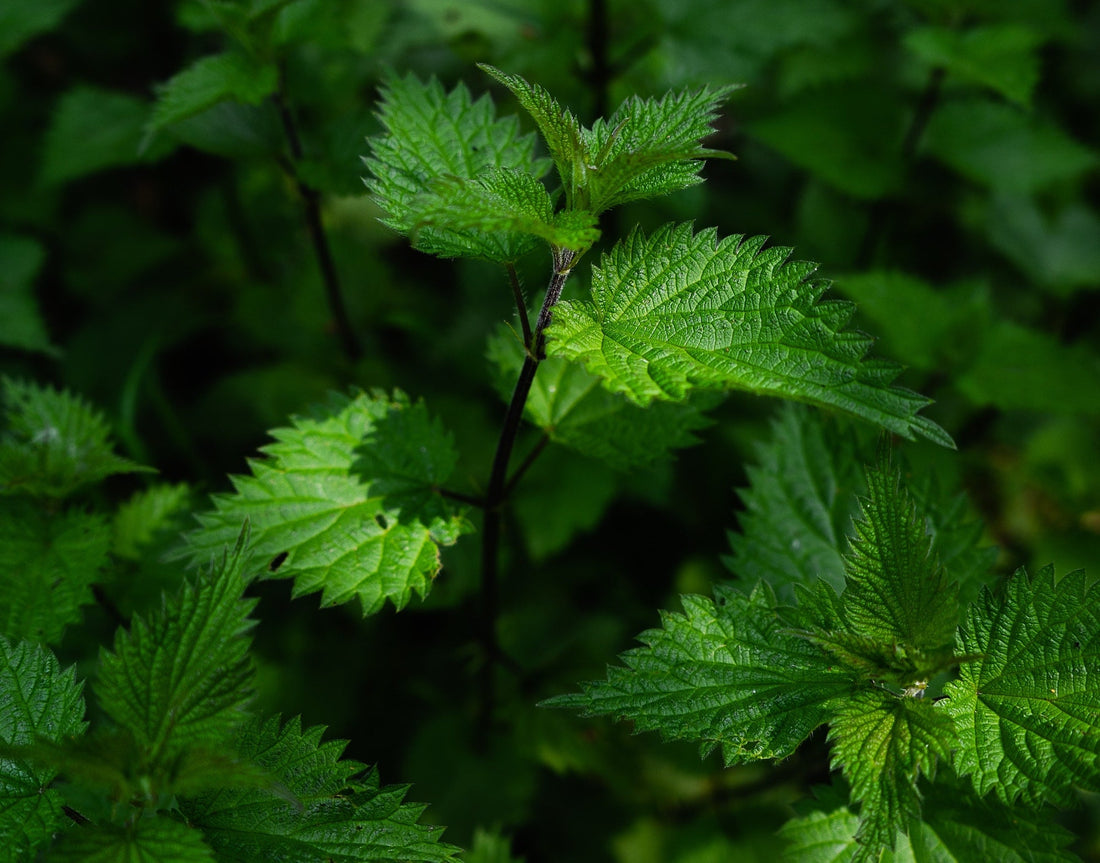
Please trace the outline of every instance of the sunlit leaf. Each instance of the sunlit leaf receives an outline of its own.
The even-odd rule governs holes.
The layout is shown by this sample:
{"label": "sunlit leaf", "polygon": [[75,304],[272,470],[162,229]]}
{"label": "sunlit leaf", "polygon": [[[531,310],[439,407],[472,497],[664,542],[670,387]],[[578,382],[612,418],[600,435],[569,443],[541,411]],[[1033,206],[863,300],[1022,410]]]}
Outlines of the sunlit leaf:
{"label": "sunlit leaf", "polygon": [[865,358],[871,342],[863,333],[843,329],[854,310],[849,303],[833,300],[818,302],[829,282],[811,277],[816,265],[788,260],[789,248],[763,248],[764,238],[733,236],[719,240],[714,229],[694,233],[690,224],[664,226],[649,237],[637,230],[607,253],[593,272],[592,301],[562,301],[549,330],[549,354],[581,361],[614,392],[622,392],[644,407],[656,399],[682,401],[693,388],[735,389],[790,398],[845,410],[908,438],[925,437],[947,446],[952,440],[932,421],[916,414],[929,400],[892,384],[901,368],[889,362]]}
{"label": "sunlit leaf", "polygon": [[414,235],[418,249],[443,257],[471,257],[503,262],[514,261],[537,245],[532,235],[497,229],[487,233],[467,228],[425,227],[418,231],[418,200],[442,181],[473,180],[489,169],[510,169],[538,178],[546,172],[547,163],[534,157],[534,136],[521,134],[515,117],[497,120],[492,101],[486,96],[474,102],[463,84],[448,93],[434,79],[425,84],[412,76],[389,78],[383,86],[379,114],[385,133],[370,140],[371,154],[363,159],[373,176],[366,184],[387,216],[382,221],[402,234]]}
{"label": "sunlit leaf", "polygon": [[605,715],[632,720],[637,731],[658,730],[665,738],[698,741],[704,754],[720,747],[727,764],[747,763],[758,759],[787,757],[817,727],[828,720],[832,711],[853,689],[853,678],[847,670],[836,667],[824,651],[790,631],[774,612],[774,595],[762,584],[750,596],[728,587],[716,587],[714,600],[698,596],[683,596],[684,613],[664,613],[661,629],[648,630],[638,637],[646,645],[621,655],[623,666],[609,666],[607,680],[582,684],[582,693],[550,699],[548,705],[580,709],[584,715]]}
{"label": "sunlit leaf", "polygon": [[410,402],[406,396],[358,393],[333,398],[308,416],[295,417],[293,426],[271,430],[276,441],[261,448],[264,457],[250,461],[251,474],[232,478],[237,493],[214,495],[214,510],[198,515],[202,527],[189,535],[189,555],[200,561],[232,542],[246,519],[251,523],[252,551],[270,577],[293,578],[297,596],[321,590],[324,606],[358,599],[364,615],[378,612],[388,600],[399,610],[415,595],[425,596],[440,568],[439,547],[453,543],[472,526],[463,517],[464,509],[442,498],[438,491],[458,459],[451,438],[420,402]]}

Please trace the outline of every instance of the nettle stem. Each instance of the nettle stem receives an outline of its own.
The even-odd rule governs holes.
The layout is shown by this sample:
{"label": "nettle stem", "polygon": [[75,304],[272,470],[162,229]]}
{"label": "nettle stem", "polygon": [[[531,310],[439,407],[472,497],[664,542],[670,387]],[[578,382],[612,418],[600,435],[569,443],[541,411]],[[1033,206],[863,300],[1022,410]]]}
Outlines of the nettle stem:
{"label": "nettle stem", "polygon": [[481,613],[481,640],[484,653],[484,663],[481,670],[481,694],[479,736],[484,743],[490,725],[495,698],[494,668],[502,657],[496,635],[496,621],[498,613],[498,584],[500,541],[503,507],[514,484],[508,483],[508,467],[521,424],[523,413],[538,366],[545,357],[545,329],[551,323],[553,308],[558,302],[576,256],[574,251],[554,249],[554,268],[535,327],[526,344],[526,355],[512,395],[498,441],[484,503],[485,511],[482,535]]}

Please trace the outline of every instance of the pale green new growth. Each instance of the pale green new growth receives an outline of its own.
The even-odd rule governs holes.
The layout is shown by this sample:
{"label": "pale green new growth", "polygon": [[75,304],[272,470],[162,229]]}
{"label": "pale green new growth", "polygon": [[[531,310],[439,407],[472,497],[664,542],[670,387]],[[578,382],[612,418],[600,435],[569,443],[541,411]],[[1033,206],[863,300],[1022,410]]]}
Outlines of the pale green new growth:
{"label": "pale green new growth", "polygon": [[584,130],[572,112],[561,107],[553,97],[541,86],[528,82],[520,76],[507,73],[486,64],[478,64],[480,68],[510,90],[537,125],[560,177],[566,194],[567,207],[575,203],[579,190],[585,186],[588,163]]}
{"label": "pale green new growth", "polygon": [[950,447],[951,439],[937,424],[916,414],[929,400],[892,384],[901,367],[889,362],[864,358],[872,340],[859,332],[843,330],[855,307],[843,301],[818,302],[829,283],[811,278],[815,265],[788,261],[788,248],[761,249],[765,239],[734,236],[719,240],[713,228],[694,234],[691,224],[667,225],[648,237],[637,230],[610,251],[593,271],[592,300],[560,302],[548,333],[548,353],[584,362],[612,391],[623,393],[642,406],[657,399],[682,400],[693,388],[734,388],[843,409],[908,438],[921,436]]}
{"label": "pale green new growth", "polygon": [[[672,450],[694,445],[698,441],[694,433],[710,423],[701,411],[712,405],[705,399],[696,399],[690,404],[660,403],[643,410],[622,395],[609,392],[579,364],[551,358],[542,362],[525,406],[525,417],[545,432],[550,439],[582,454],[602,461],[618,471],[646,467],[668,458]],[[523,347],[511,333],[501,332],[490,339],[488,356],[499,371],[498,388],[506,399],[523,362]]]}
{"label": "pale green new growth", "polygon": [[563,108],[541,87],[482,63],[481,68],[509,89],[536,122],[561,178],[568,209],[576,208],[597,214],[624,202],[664,195],[699,183],[703,158],[733,158],[730,154],[701,146],[700,140],[712,134],[717,108],[735,87],[669,93],[659,100],[634,97],[624,102],[610,118],[598,120],[591,129],[583,128],[571,112]]}
{"label": "pale green new growth", "polygon": [[175,597],[165,599],[160,610],[147,617],[135,617],[128,632],[120,629],[111,652],[103,652],[95,691],[104,712],[131,735],[150,763],[162,765],[190,748],[205,745],[218,746],[242,720],[252,689],[252,666],[248,656],[249,632],[255,623],[247,616],[257,601],[242,599],[248,558],[243,536],[232,553],[192,582],[185,585]]}
{"label": "pale green new growth", "polygon": [[429,224],[418,230],[421,206],[454,211],[458,206],[439,202],[440,181],[452,184],[451,189],[463,189],[462,181],[474,180],[490,169],[509,169],[530,175],[535,180],[546,172],[548,164],[534,157],[535,136],[521,134],[515,117],[497,120],[492,102],[486,96],[474,102],[463,84],[447,94],[436,80],[424,84],[410,76],[390,78],[382,89],[379,117],[387,132],[370,140],[371,154],[363,160],[374,177],[366,182],[376,202],[387,213],[382,222],[403,234],[414,236],[417,248],[442,257],[472,257],[501,262],[514,261],[535,247],[533,236],[510,229],[477,230],[477,217],[470,216],[471,228],[434,227]]}
{"label": "pale green new growth", "polygon": [[949,759],[953,731],[951,721],[929,701],[908,697],[898,697],[879,689],[866,689],[838,707],[831,720],[829,738],[833,745],[833,768],[842,770],[851,785],[852,800],[860,803],[860,825],[856,837],[864,846],[857,859],[875,860],[882,846],[893,847],[896,833],[905,831],[910,821],[920,817],[920,794],[916,786],[919,775],[933,776],[937,758]]}
{"label": "pale green new growth", "polygon": [[199,113],[223,101],[232,100],[248,104],[258,104],[278,88],[278,73],[274,63],[263,63],[241,52],[231,51],[201,58],[159,87],[149,126],[150,131],[158,130]]}
{"label": "pale green new growth", "polygon": [[958,650],[983,655],[981,659],[962,665],[959,678],[946,686],[945,710],[956,722],[960,742],[953,762],[958,772],[969,776],[980,795],[991,791],[1006,804],[1018,800],[1034,806],[1045,800],[1061,803],[1069,800],[1073,786],[1100,791],[1100,596],[1100,583],[1089,584],[1083,571],[1069,573],[1056,582],[1053,567],[1045,567],[1033,578],[1020,569],[997,594],[987,588],[970,608],[958,636]]}
{"label": "pale green new growth", "polygon": [[853,631],[886,643],[899,643],[919,650],[934,651],[952,646],[958,621],[958,583],[949,580],[932,547],[932,539],[915,504],[901,486],[898,474],[887,462],[866,471],[867,497],[861,499],[861,516],[856,522],[850,552],[845,556],[846,586],[843,596],[845,615]]}
{"label": "pale green new growth", "polygon": [[[0,636],[0,746],[20,747],[29,745],[39,738],[56,741],[68,736],[81,734],[85,727],[82,685],[76,682],[73,668],[62,670],[55,656],[46,648],[27,642],[13,643]],[[0,863],[18,863],[35,859],[37,850],[67,823],[61,811],[62,797],[51,785],[57,771],[5,754],[0,749]]]}
{"label": "pale green new growth", "polygon": [[765,585],[758,586],[749,596],[727,586],[716,587],[713,600],[698,596],[683,596],[684,614],[664,613],[663,628],[646,631],[638,638],[647,645],[621,655],[626,667],[609,667],[607,680],[582,684],[582,693],[549,700],[548,705],[581,709],[584,715],[611,715],[632,720],[637,731],[658,730],[667,738],[699,741],[704,754],[720,746],[727,765],[789,756],[814,729],[828,720],[834,707],[850,694],[856,685],[852,672],[836,666],[819,648],[788,630],[776,614],[774,597]]}
{"label": "pale green new growth", "polygon": [[152,819],[140,819],[125,827],[109,824],[83,827],[71,830],[51,853],[48,860],[63,863],[219,863],[199,832],[166,816]]}
{"label": "pale green new growth", "polygon": [[233,542],[246,518],[251,522],[252,554],[265,565],[268,577],[294,577],[296,596],[321,590],[323,606],[359,599],[364,615],[378,612],[388,599],[400,610],[414,595],[425,596],[440,568],[439,546],[452,544],[471,527],[459,509],[436,492],[453,469],[457,456],[452,440],[421,402],[412,403],[399,391],[393,397],[359,392],[350,397],[334,395],[327,406],[271,432],[276,441],[261,448],[265,458],[250,460],[251,475],[231,478],[237,493],[214,495],[214,510],[197,516],[202,527],[190,534],[188,554],[200,560]]}
{"label": "pale green new growth", "polygon": [[763,578],[784,598],[793,596],[791,585],[825,579],[837,593],[843,590],[845,575],[843,556],[858,492],[863,486],[863,472],[854,435],[806,406],[785,402],[772,426],[771,439],[757,446],[758,463],[746,467],[750,487],[738,491],[746,510],[739,514],[740,531],[727,534],[733,554],[724,562],[740,580],[751,584]]}
{"label": "pale green new growth", "polygon": [[59,641],[66,627],[80,621],[82,607],[94,601],[91,586],[100,579],[107,563],[110,544],[109,526],[103,516],[78,510],[50,512],[11,498],[0,498],[0,634],[53,644]]}
{"label": "pale green new growth", "polygon": [[457,848],[440,842],[441,828],[418,824],[424,806],[402,802],[408,786],[381,788],[376,770],[364,772],[361,763],[339,760],[345,744],[338,741],[321,742],[323,727],[302,729],[297,718],[282,726],[277,717],[261,721],[253,721],[242,728],[235,744],[238,751],[281,780],[296,800],[296,804],[259,789],[217,791],[183,802],[182,809],[190,823],[200,828],[221,862],[246,863],[264,859],[293,863],[375,861],[409,861],[439,863],[457,860]]}
{"label": "pale green new growth", "polygon": [[844,559],[846,587],[840,599],[827,590],[801,594],[804,603],[821,610],[825,606],[833,623],[804,625],[801,633],[848,667],[858,671],[867,679],[907,690],[917,685],[919,693],[933,676],[956,666],[960,660],[951,650],[958,617],[958,581],[950,580],[935,556],[927,519],[901,485],[898,471],[883,454],[876,466],[866,471],[867,497],[859,499],[861,515]]}
{"label": "pale green new growth", "polygon": [[717,117],[717,108],[735,88],[725,87],[714,90],[708,88],[669,94],[658,100],[633,97],[625,101],[609,119],[597,121],[585,135],[589,153],[595,154],[594,168],[589,170],[586,206],[597,213],[629,201],[660,196],[703,182],[699,174],[705,158],[736,158],[728,153],[703,147],[699,142],[713,133],[712,123]]}
{"label": "pale green new growth", "polygon": [[3,378],[0,382],[0,398],[3,402],[3,431],[0,435],[0,495],[20,494],[52,498],[65,497],[84,485],[95,483],[113,474],[149,470],[114,454],[109,441],[110,429],[102,414],[68,392]]}

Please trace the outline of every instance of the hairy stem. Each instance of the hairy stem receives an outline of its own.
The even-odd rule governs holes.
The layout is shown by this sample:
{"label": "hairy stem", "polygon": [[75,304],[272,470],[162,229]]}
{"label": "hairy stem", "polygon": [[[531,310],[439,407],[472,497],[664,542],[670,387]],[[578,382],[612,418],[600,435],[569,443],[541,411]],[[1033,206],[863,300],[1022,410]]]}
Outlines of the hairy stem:
{"label": "hairy stem", "polygon": [[303,150],[299,133],[285,96],[285,90],[280,69],[280,83],[277,91],[272,98],[280,117],[292,159],[289,170],[303,203],[307,228],[318,264],[324,286],[326,297],[345,355],[353,362],[362,355],[362,349],[351,325],[338,275],[321,218],[320,195],[317,190],[303,181],[295,168],[303,157]]}
{"label": "hairy stem", "polygon": [[545,355],[545,329],[551,322],[553,309],[560,297],[575,257],[573,251],[556,250],[554,254],[554,268],[536,324],[531,346],[525,358],[507,410],[495,453],[485,501],[485,513],[482,534],[481,589],[481,618],[480,635],[484,656],[480,684],[479,742],[483,745],[487,739],[495,698],[494,670],[501,654],[496,635],[496,620],[498,613],[498,582],[502,508],[512,488],[508,481],[508,467],[521,424],[523,413],[538,366]]}

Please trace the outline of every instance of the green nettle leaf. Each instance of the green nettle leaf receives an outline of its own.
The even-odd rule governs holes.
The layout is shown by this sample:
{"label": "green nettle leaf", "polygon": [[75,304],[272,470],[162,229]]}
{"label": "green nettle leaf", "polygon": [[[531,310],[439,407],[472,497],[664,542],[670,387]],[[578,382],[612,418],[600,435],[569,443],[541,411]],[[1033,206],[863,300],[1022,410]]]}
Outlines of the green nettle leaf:
{"label": "green nettle leaf", "polygon": [[0,434],[0,494],[22,494],[52,498],[65,497],[84,485],[95,483],[113,474],[149,470],[114,454],[109,443],[109,428],[102,414],[88,406],[78,395],[4,378],[0,380],[0,396],[4,407],[3,430]]}
{"label": "green nettle leaf", "polygon": [[[778,832],[789,844],[786,848],[782,859],[791,863],[849,863],[858,850],[855,834],[859,826],[859,817],[848,809],[841,800],[831,809],[817,808],[799,817],[787,821]],[[888,861],[891,853],[887,851],[882,860]]]}
{"label": "green nettle leaf", "polygon": [[232,51],[201,58],[159,87],[148,128],[155,131],[198,114],[223,101],[232,100],[246,104],[257,105],[278,88],[278,73],[274,64],[261,62],[245,54]]}
{"label": "green nettle leaf", "polygon": [[1030,106],[1032,94],[1039,79],[1039,59],[1036,49],[1044,39],[1033,29],[1015,23],[973,28],[964,32],[948,27],[924,27],[907,33],[904,41],[907,48],[932,65],[943,68],[963,80],[982,85],[1025,107]]}
{"label": "green nettle leaf", "polygon": [[773,423],[770,441],[757,447],[758,463],[746,468],[750,486],[739,493],[746,509],[739,515],[740,533],[728,533],[732,554],[725,562],[729,569],[746,583],[765,580],[781,595],[792,596],[791,585],[823,579],[839,593],[843,588],[845,576],[843,555],[856,506],[856,494],[865,484],[855,435],[804,406],[786,402]]}
{"label": "green nettle leaf", "polygon": [[1070,799],[1073,786],[1100,791],[1100,669],[1093,660],[1100,652],[1100,583],[1089,584],[1083,571],[1072,572],[1055,582],[1053,567],[1046,567],[1032,578],[1021,568],[997,595],[987,588],[969,609],[958,638],[958,649],[983,658],[961,665],[959,678],[947,684],[944,711],[955,720],[960,740],[954,763],[957,772],[969,775],[979,795],[991,791],[1008,804],[1019,799],[1033,805],[1047,799],[1060,803]]}
{"label": "green nettle leaf", "polygon": [[323,606],[359,599],[364,615],[379,611],[387,600],[402,609],[414,594],[424,597],[440,567],[439,546],[451,544],[472,528],[460,509],[436,492],[452,471],[458,457],[451,438],[420,402],[412,404],[404,394],[357,393],[350,397],[334,395],[328,405],[271,432],[276,441],[261,448],[265,458],[250,461],[251,475],[231,478],[237,493],[214,495],[214,510],[197,516],[202,527],[190,534],[188,554],[199,560],[232,542],[246,518],[250,521],[253,555],[269,562],[267,576],[295,578],[295,595],[321,590]]}
{"label": "green nettle leaf", "polygon": [[324,728],[302,729],[297,719],[282,725],[277,717],[244,725],[236,741],[236,751],[280,779],[295,799],[294,803],[259,789],[224,789],[180,802],[187,821],[200,829],[222,863],[249,863],[266,858],[291,863],[309,863],[321,859],[342,863],[357,861],[457,861],[458,848],[440,842],[441,828],[418,824],[424,806],[403,802],[408,787],[380,787],[378,775],[357,762],[339,760],[345,744],[337,741],[320,742]]}
{"label": "green nettle leaf", "polygon": [[[500,262],[514,261],[536,246],[531,235],[510,230],[479,231],[475,228],[456,229],[427,225],[418,231],[419,206],[429,207],[440,182],[472,181],[489,169],[511,169],[537,178],[544,175],[549,164],[534,157],[535,136],[521,134],[516,118],[496,119],[493,102],[486,96],[473,103],[468,90],[461,84],[448,94],[435,79],[425,84],[410,76],[403,78],[392,77],[383,85],[379,117],[387,133],[370,139],[371,155],[363,159],[373,176],[366,184],[386,215],[382,222],[401,233],[414,236],[416,248],[441,257],[471,257]],[[477,213],[467,217],[469,224],[478,225]],[[488,190],[501,194],[490,179]],[[472,197],[479,191],[472,187],[466,193]],[[448,209],[458,218],[457,205]]]}
{"label": "green nettle leaf", "polygon": [[60,352],[50,342],[33,288],[34,282],[45,260],[46,252],[41,244],[27,237],[11,234],[0,234],[0,346],[39,352],[55,356]]}
{"label": "green nettle leaf", "polygon": [[125,827],[110,825],[85,826],[69,831],[56,849],[52,849],[48,860],[63,863],[215,863],[216,858],[199,831],[166,817],[157,817],[137,820],[131,825]]}
{"label": "green nettle leaf", "polygon": [[596,242],[600,235],[595,215],[582,211],[563,211],[555,216],[551,198],[541,181],[527,172],[510,168],[487,168],[472,180],[453,178],[437,181],[430,192],[416,197],[410,207],[409,221],[414,223],[413,242],[418,231],[427,226],[456,231],[476,231],[488,234],[501,233],[519,233],[542,239],[554,246],[583,252]]}
{"label": "green nettle leaf", "polygon": [[690,224],[664,226],[648,238],[637,230],[602,257],[600,265],[593,270],[592,301],[563,301],[556,307],[553,324],[548,330],[548,353],[584,362],[614,392],[622,392],[643,407],[656,399],[680,401],[694,388],[735,388],[839,408],[878,424],[906,438],[921,436],[951,447],[951,438],[933,421],[916,414],[930,400],[891,384],[901,367],[885,361],[865,358],[871,339],[861,333],[843,330],[855,307],[844,301],[818,302],[829,282],[811,278],[815,265],[788,261],[789,248],[762,249],[765,239],[735,235],[719,241],[715,229],[694,233]]}
{"label": "green nettle leaf", "polygon": [[[939,781],[926,794],[920,825],[911,826],[908,841],[913,850],[910,859],[941,859],[955,863],[966,863],[973,860],[994,860],[1006,863],[1079,863],[1079,857],[1065,849],[1073,840],[1072,834],[1052,819],[1050,811],[1005,806],[987,797],[981,798]],[[899,857],[905,848],[898,848]]]}
{"label": "green nettle leaf", "polygon": [[891,694],[878,689],[866,689],[856,694],[835,710],[830,726],[829,739],[833,744],[833,766],[842,770],[851,785],[852,799],[860,803],[860,826],[855,838],[864,846],[862,856],[875,860],[882,846],[894,848],[897,833],[906,831],[911,820],[919,820],[921,795],[916,786],[920,774],[933,776],[937,758],[948,760],[952,746],[954,730],[950,719],[930,701]]}
{"label": "green nettle leaf", "polygon": [[850,671],[838,668],[822,650],[789,630],[776,614],[774,594],[762,583],[748,596],[728,586],[715,587],[713,600],[698,596],[683,596],[684,614],[667,613],[662,616],[663,629],[649,630],[638,637],[646,645],[621,655],[626,667],[609,667],[607,680],[582,684],[582,693],[550,699],[548,705],[581,709],[584,715],[610,715],[633,721],[638,731],[657,730],[666,738],[700,741],[703,755],[720,746],[727,765],[789,756],[812,731],[829,719],[835,707],[853,692],[856,684]]}
{"label": "green nettle leaf", "polygon": [[948,648],[953,644],[958,620],[958,583],[949,580],[932,547],[932,539],[916,505],[901,485],[899,472],[887,462],[881,462],[866,472],[867,496],[861,500],[861,516],[855,524],[856,532],[845,560],[847,582],[843,597],[845,615],[854,632],[888,643],[898,642],[912,648],[931,651]]}
{"label": "green nettle leaf", "polygon": [[[901,485],[900,474],[883,454],[875,467],[866,471],[867,497],[860,500],[860,517],[844,561],[846,585],[841,598],[822,588],[812,595],[814,608],[827,607],[829,622],[800,624],[802,634],[844,665],[871,681],[903,687],[909,695],[922,695],[929,679],[967,659],[952,652],[959,611],[959,581],[949,578],[938,558],[935,537],[926,511],[931,510],[941,520],[956,512],[955,501],[939,502],[934,496],[918,505]],[[969,579],[988,557],[975,548],[979,538],[971,531],[946,528],[937,537]]]}
{"label": "green nettle leaf", "polygon": [[478,64],[481,69],[510,90],[537,125],[560,177],[566,194],[567,206],[575,206],[578,192],[584,187],[590,160],[584,131],[576,117],[569,110],[564,108],[542,87],[528,82],[520,76],[507,73],[486,64]]}
{"label": "green nettle leaf", "polygon": [[24,637],[51,644],[59,642],[66,627],[81,620],[81,607],[94,601],[90,587],[102,577],[108,558],[110,534],[106,520],[101,515],[77,511],[52,512],[12,498],[0,498],[0,633],[15,638]]}
{"label": "green nettle leaf", "polygon": [[253,670],[248,656],[249,632],[255,623],[248,617],[257,600],[242,599],[248,558],[241,538],[234,551],[190,583],[149,617],[135,616],[129,630],[116,634],[113,651],[102,654],[95,692],[105,713],[132,735],[150,765],[165,765],[180,753],[197,746],[220,745],[242,720],[251,697]]}
{"label": "green nettle leaf", "polygon": [[998,554],[997,548],[984,542],[985,528],[965,493],[952,491],[938,482],[935,473],[926,473],[921,476],[910,476],[907,480],[907,490],[916,503],[920,516],[925,521],[932,543],[932,550],[947,574],[958,583],[959,605],[963,607],[976,597],[981,585],[991,578],[991,569]]}
{"label": "green nettle leaf", "polygon": [[829,788],[817,790],[818,800],[808,812],[785,823],[778,833],[790,843],[782,858],[793,863],[848,863],[860,856],[869,856],[883,863],[902,863],[915,860],[934,860],[946,863],[968,863],[979,860],[1002,861],[1006,863],[1079,863],[1079,857],[1065,850],[1074,837],[1052,820],[1047,812],[1019,807],[1011,808],[963,793],[939,779],[925,791],[920,821],[910,824],[908,836],[898,835],[895,851],[884,850],[878,857],[873,849],[858,843],[855,836],[859,827],[859,817],[847,806],[847,797]]}
{"label": "green nettle leaf", "polygon": [[895,642],[885,642],[880,639],[841,629],[804,632],[806,637],[848,668],[860,673],[866,680],[891,684],[902,688],[910,695],[923,696],[928,680],[938,673],[955,667],[961,661],[948,651],[930,652]]}
{"label": "green nettle leaf", "polygon": [[[608,392],[595,377],[578,364],[550,357],[541,363],[525,407],[525,416],[556,442],[584,455],[601,460],[616,470],[628,470],[650,466],[669,457],[671,450],[694,445],[698,440],[694,433],[710,424],[702,412],[716,401],[697,398],[686,404],[660,403],[642,409],[622,395]],[[509,333],[497,333],[490,341],[488,353],[498,372],[499,390],[506,399],[523,363],[524,351],[522,344]]]}
{"label": "green nettle leaf", "polygon": [[260,788],[288,796],[276,778],[252,762],[243,759],[230,749],[228,740],[215,743],[213,747],[200,745],[190,746],[158,762],[152,761],[149,750],[128,729],[100,727],[81,737],[52,744],[39,740],[24,751],[27,757],[62,774],[69,783],[70,792],[80,795],[80,803],[88,808],[81,812],[94,821],[111,820],[110,807],[121,801],[150,813],[155,809],[163,809],[165,801],[180,797],[194,796],[215,789]]}
{"label": "green nettle leaf", "polygon": [[715,132],[711,125],[717,117],[717,108],[736,87],[723,87],[715,90],[705,87],[701,89],[669,93],[659,99],[645,99],[635,96],[625,101],[610,118],[598,120],[586,136],[588,152],[595,154],[595,161],[588,171],[586,206],[597,213],[629,201],[662,196],[702,182],[699,173],[706,158],[735,158],[732,154],[703,147],[699,141]]}
{"label": "green nettle leaf", "polygon": [[[845,588],[845,552],[859,505],[857,495],[867,491],[860,447],[854,430],[800,404],[784,403],[773,425],[770,440],[758,447],[758,462],[746,468],[750,487],[739,491],[746,509],[739,514],[740,532],[728,534],[733,554],[724,563],[745,583],[765,579],[780,595],[790,599],[792,585],[811,584],[821,577],[839,593]],[[996,550],[982,546],[982,525],[972,516],[965,496],[949,494],[932,480],[908,488],[943,568],[976,594],[978,581],[986,574]],[[948,643],[955,638],[952,628]]]}
{"label": "green nettle leaf", "polygon": [[[0,636],[0,747],[24,747],[41,738],[52,741],[84,733],[82,685],[75,680],[74,669],[62,670],[55,656],[47,648],[27,642],[12,643]],[[0,863],[18,863],[35,859],[37,849],[47,843],[67,822],[62,812],[62,797],[51,785],[57,771],[0,752]]]}
{"label": "green nettle leaf", "polygon": [[717,108],[736,87],[727,87],[670,93],[660,99],[628,98],[609,119],[600,119],[591,129],[582,128],[572,113],[560,106],[543,88],[482,63],[479,67],[508,88],[536,122],[550,152],[566,193],[566,207],[584,209],[596,214],[624,202],[664,195],[699,183],[703,158],[733,158],[730,154],[701,147],[700,140],[712,134]]}

